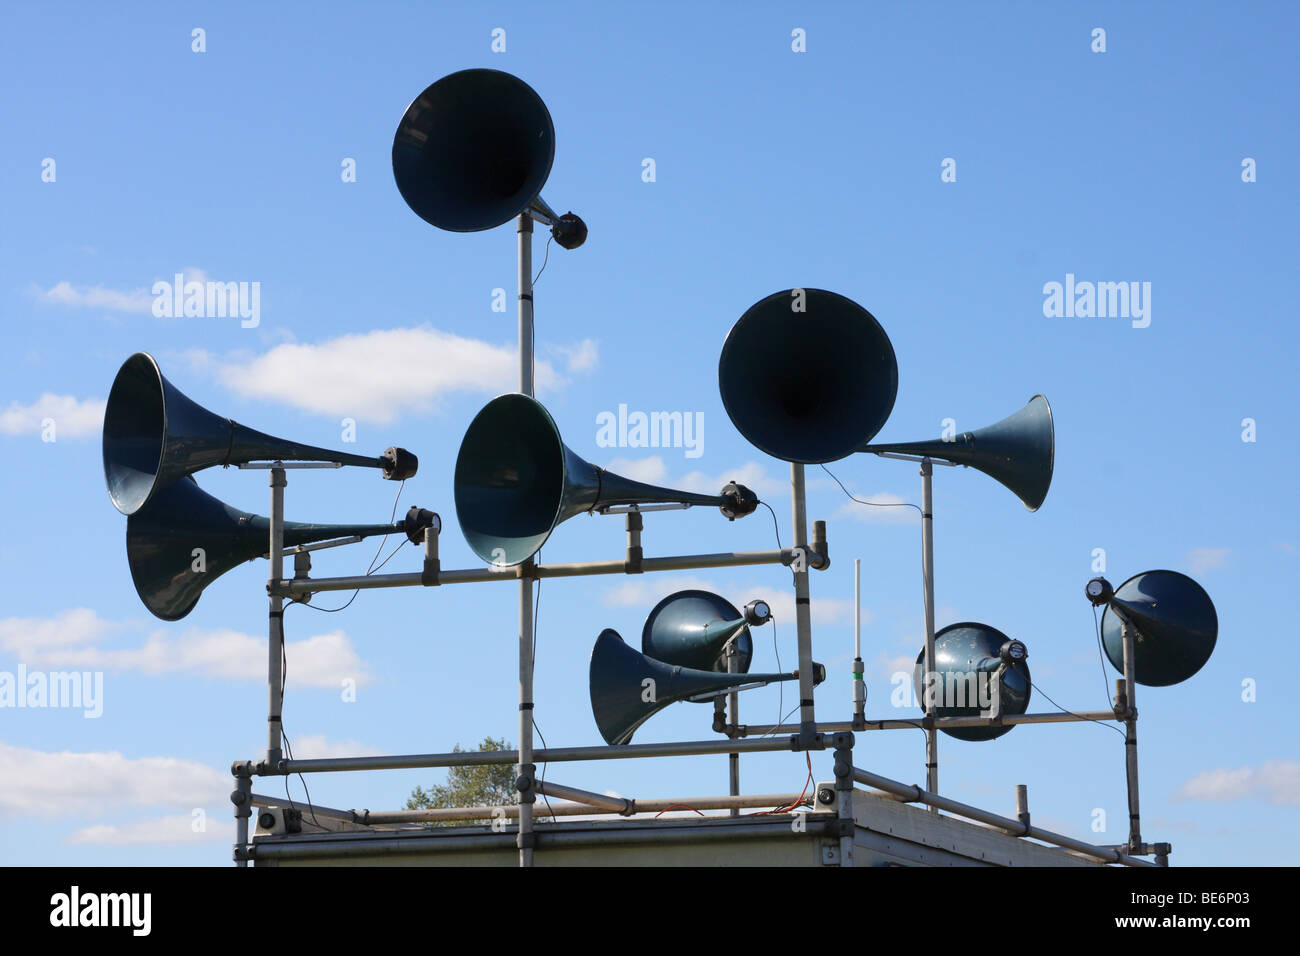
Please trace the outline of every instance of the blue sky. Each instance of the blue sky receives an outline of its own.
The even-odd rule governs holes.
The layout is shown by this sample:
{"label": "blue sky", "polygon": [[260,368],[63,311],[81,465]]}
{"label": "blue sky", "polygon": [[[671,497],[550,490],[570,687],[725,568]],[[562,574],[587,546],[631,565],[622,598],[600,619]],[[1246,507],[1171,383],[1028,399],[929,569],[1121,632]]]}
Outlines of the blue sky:
{"label": "blue sky", "polygon": [[[728,421],[715,385],[718,351],[731,324],[757,299],[792,286],[831,288],[872,310],[898,354],[899,396],[880,441],[912,441],[995,422],[1043,391],[1054,406],[1058,442],[1054,486],[1038,514],[977,472],[939,468],[934,483],[938,624],[981,620],[1028,644],[1035,682],[1071,710],[1106,705],[1091,612],[1081,592],[1100,547],[1113,584],[1153,567],[1193,574],[1215,600],[1221,627],[1216,655],[1188,684],[1140,693],[1143,836],[1173,842],[1179,864],[1290,864],[1296,843],[1300,762],[1285,700],[1298,657],[1290,634],[1300,531],[1294,509],[1294,299],[1295,7],[1276,3],[1229,10],[1205,4],[674,4],[275,4],[14,7],[0,36],[3,89],[0,436],[5,475],[0,672],[86,670],[103,673],[103,715],[53,708],[0,708],[0,860],[33,864],[222,864],[230,859],[229,762],[258,756],[265,739],[265,564],[245,565],[215,583],[184,622],[160,623],[139,604],[124,560],[123,519],[104,494],[99,437],[102,403],[120,362],[142,349],[196,402],[274,435],[369,454],[400,443],[422,459],[399,500],[442,512],[444,568],[477,566],[456,525],[450,478],[461,434],[482,404],[514,386],[514,236],[510,227],[466,236],[435,231],[405,207],[391,179],[391,136],[407,103],[440,75],[477,65],[513,72],[538,90],[553,114],[558,150],[545,198],[589,223],[587,245],[551,253],[536,290],[539,393],[576,453],[635,478],[710,492],[736,476],[772,504],[789,543],[788,466],[751,448]],[[516,740],[516,603],[510,584],[365,592],[342,614],[290,609],[286,725],[299,756],[444,751],[491,735]],[[820,469],[809,469],[809,517],[828,519],[834,566],[813,576],[814,656],[830,665],[818,716],[848,717],[854,557],[863,560],[864,651],[871,717],[913,715],[890,704],[891,678],[921,645],[919,527],[909,510],[854,506]],[[739,604],[762,594],[774,602],[783,665],[795,658],[788,571],[758,569],[549,581],[541,587],[536,719],[552,747],[600,742],[587,702],[587,661],[597,633],[611,626],[634,644],[649,608],[678,587],[707,586]],[[1092,724],[1019,728],[993,743],[941,742],[943,793],[1008,813],[1023,782],[1037,823],[1110,844],[1125,839],[1122,742]],[[553,766],[555,781],[637,797],[689,797],[726,792],[724,757]],[[290,473],[287,517],[328,522],[387,521],[396,489],[366,470]],[[774,547],[767,511],[735,524],[699,509],[647,517],[647,555]],[[259,320],[154,317],[151,287],[176,275],[260,284]],[[596,416],[619,407],[703,414],[702,449],[599,447]],[[1075,280],[1150,283],[1148,325],[1120,317],[1047,317],[1044,285]],[[440,772],[312,776],[311,798],[325,805],[388,810]],[[619,558],[624,538],[620,519],[578,517],[560,527],[542,553],[545,562]],[[858,497],[918,501],[915,466],[857,455],[830,468]],[[909,731],[859,734],[858,765],[910,782],[923,779],[923,734]],[[753,792],[798,791],[806,776],[802,754],[745,758],[741,784]],[[709,738],[709,707],[679,703],[645,724],[636,741]],[[245,511],[268,511],[265,472],[201,473],[203,488]],[[371,542],[318,555],[316,575],[360,574],[375,552]],[[774,722],[780,694],[775,687],[744,695],[742,720]],[[755,669],[776,670],[770,627],[756,632]],[[416,570],[419,552],[407,546],[384,570]],[[356,421],[356,445],[342,445],[343,419]],[[342,679],[358,681],[356,701],[342,700]]]}

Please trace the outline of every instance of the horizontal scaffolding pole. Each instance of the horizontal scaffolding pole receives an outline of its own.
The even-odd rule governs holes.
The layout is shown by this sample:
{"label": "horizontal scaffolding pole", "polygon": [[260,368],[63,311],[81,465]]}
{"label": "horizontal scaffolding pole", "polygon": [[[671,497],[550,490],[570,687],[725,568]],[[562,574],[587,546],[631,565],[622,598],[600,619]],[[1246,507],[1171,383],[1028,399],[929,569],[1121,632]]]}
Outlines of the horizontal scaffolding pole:
{"label": "horizontal scaffolding pole", "polygon": [[[360,590],[401,587],[432,586],[502,580],[517,580],[522,577],[541,578],[638,573],[627,560],[532,566],[531,572],[526,572],[523,565],[501,568],[489,567],[459,570],[438,570],[431,583],[424,572],[381,574],[342,577],[281,579],[276,592],[285,597],[329,591]],[[639,572],[692,570],[721,567],[735,567],[768,564],[790,565],[796,557],[792,549],[748,552],[731,552],[647,558],[641,559]]]}
{"label": "horizontal scaffolding pole", "polygon": [[1135,867],[1153,867],[1158,864],[1124,854],[1114,849],[1091,844],[1051,831],[1046,830],[926,791],[921,788],[854,767],[851,772],[854,780],[882,791],[905,802],[917,802],[983,823],[1017,837],[1026,837],[1067,849],[1109,863],[1118,863]]}
{"label": "horizontal scaffolding pole", "polygon": [[[259,776],[319,772],[481,766],[517,763],[518,751],[493,751],[287,760],[280,760],[275,768],[261,763],[236,764]],[[719,754],[796,751],[798,741],[796,737],[773,737],[749,740],[700,741],[542,749],[534,750],[534,761],[538,763]]]}
{"label": "horizontal scaffolding pole", "polygon": [[[602,808],[579,802],[550,802],[537,804],[534,811],[536,819],[605,814],[622,816],[649,813],[662,813],[669,810],[715,810],[773,808],[795,805],[800,799],[800,793],[736,796],[695,797],[676,799],[626,800],[633,806],[629,814],[618,808]],[[520,809],[516,805],[438,808],[391,811],[346,811],[348,820],[362,825],[384,825],[473,820],[489,820],[495,817],[517,818]],[[810,803],[811,797],[804,795],[804,804]],[[608,798],[622,803],[621,798]]]}
{"label": "horizontal scaffolding pole", "polygon": [[[975,716],[935,718],[929,722],[925,717],[876,720],[865,720],[865,726],[856,726],[851,722],[817,722],[817,732],[834,733],[865,730],[914,729],[932,726],[939,728],[985,727],[1072,722],[1102,722],[1120,720],[1113,711],[1109,711],[1051,712],[1038,714],[1008,715],[992,718]],[[740,737],[798,733],[798,725],[741,724],[734,730]]]}
{"label": "horizontal scaffolding pole", "polygon": [[539,779],[535,784],[536,791],[544,796],[570,800],[584,805],[591,809],[599,809],[629,816],[633,811],[633,800],[589,791]]}
{"label": "horizontal scaffolding pole", "polygon": [[[441,834],[412,833],[388,838],[347,839],[351,834],[341,834],[327,842],[256,843],[250,849],[250,858],[259,861],[424,854],[462,850],[515,849],[515,833]],[[627,824],[604,824],[611,829],[559,832],[535,831],[536,850],[605,845],[651,844],[656,845],[726,841],[767,838],[789,840],[791,832],[789,825],[777,818],[765,823],[752,822],[752,818],[740,818],[733,823],[731,818],[715,819],[704,825],[678,821],[671,825],[626,829]],[[809,837],[823,836],[837,821],[831,819],[821,820],[814,817],[808,820],[803,834]],[[320,837],[314,836],[308,839],[319,841]]]}
{"label": "horizontal scaffolding pole", "polygon": [[305,819],[309,820],[314,816],[324,819],[329,819],[352,823],[360,823],[354,810],[346,810],[305,803],[285,798],[256,794],[251,794],[251,805],[255,807],[270,808],[287,808],[301,811]]}

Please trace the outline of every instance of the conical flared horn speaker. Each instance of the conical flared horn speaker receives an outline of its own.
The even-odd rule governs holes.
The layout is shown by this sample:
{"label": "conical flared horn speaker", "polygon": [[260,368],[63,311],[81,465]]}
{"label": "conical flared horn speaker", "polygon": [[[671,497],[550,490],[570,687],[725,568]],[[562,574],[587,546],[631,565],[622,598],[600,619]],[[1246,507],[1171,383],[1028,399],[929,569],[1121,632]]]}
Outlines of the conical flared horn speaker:
{"label": "conical flared horn speaker", "polygon": [[[129,567],[137,593],[150,612],[166,621],[178,621],[190,613],[209,584],[236,566],[269,553],[269,519],[237,510],[200,489],[192,477],[183,478],[158,491],[147,504],[128,518],[126,540]],[[433,514],[414,508],[405,521],[388,524],[337,525],[290,522],[284,524],[285,548],[342,537],[403,533],[415,542]]]}
{"label": "conical flared horn speaker", "polygon": [[[935,634],[935,717],[969,717],[987,715],[994,690],[993,675],[1004,660],[1009,661],[1000,681],[1000,712],[1003,716],[1026,714],[1031,695],[1032,683],[1021,645],[993,627],[975,622],[962,622],[946,626]],[[942,728],[949,736],[966,741],[986,741],[995,739],[1010,731],[1014,725],[1003,726]],[[914,687],[919,701],[925,703],[924,663],[925,651],[922,647],[914,671]],[[1010,659],[1009,649],[1019,645],[1019,659]]]}
{"label": "conical flared horn speaker", "polygon": [[552,226],[556,241],[565,248],[576,248],[585,240],[587,228],[575,214],[556,215],[539,195],[550,173],[555,152],[555,131],[549,111],[536,91],[512,74],[490,69],[469,69],[450,74],[429,85],[407,108],[395,134],[392,150],[393,177],[404,200],[417,215],[438,228],[455,232],[472,232],[495,228],[525,211]]}
{"label": "conical flared horn speaker", "polygon": [[1111,664],[1123,674],[1122,625],[1116,607],[1136,629],[1134,675],[1137,683],[1148,686],[1169,686],[1188,679],[1201,669],[1213,653],[1217,640],[1217,613],[1209,596],[1199,584],[1188,576],[1170,570],[1152,570],[1133,576],[1118,588],[1103,614],[1101,625],[1103,645]]}
{"label": "conical flared horn speaker", "polygon": [[556,144],[553,122],[544,102],[532,88],[512,74],[490,69],[468,69],[445,76],[425,89],[408,107],[397,129],[392,150],[393,173],[403,198],[420,217],[438,228],[458,232],[481,231],[503,224],[518,215],[541,190],[550,173]]}
{"label": "conical flared horn speaker", "polygon": [[757,507],[757,497],[743,485],[728,484],[719,495],[703,495],[643,484],[593,466],[564,445],[554,421],[544,407],[532,398],[515,392],[493,399],[475,416],[462,441],[455,468],[454,491],[458,520],[469,546],[483,560],[497,566],[513,566],[532,558],[558,524],[576,515],[614,505],[677,503],[717,506],[730,518],[748,515]]}
{"label": "conical flared horn speaker", "polygon": [[958,436],[952,440],[937,440],[895,444],[872,444],[862,447],[859,451],[876,453],[891,452],[945,460],[972,467],[990,476],[1016,494],[1030,511],[1036,511],[1044,501],[1052,480],[1054,465],[1054,428],[1051,407],[1046,397],[1038,393],[1022,409],[994,424]]}
{"label": "conical flared horn speaker", "polygon": [[606,628],[598,637],[592,653],[589,672],[589,685],[593,714],[602,737],[609,745],[629,744],[634,732],[649,718],[672,703],[692,697],[726,691],[735,688],[798,679],[795,674],[728,674],[669,665],[645,656],[627,645],[616,631]]}
{"label": "conical flared horn speaker", "polygon": [[404,479],[415,474],[419,463],[414,455],[401,448],[389,448],[382,457],[364,457],[291,442],[256,431],[209,411],[188,398],[162,375],[154,358],[143,352],[132,355],[118,371],[107,401],[103,430],[103,460],[107,487],[115,508],[129,516],[142,508],[156,492],[184,476],[215,465],[229,465],[257,461],[324,461],[382,469],[386,479]]}
{"label": "conical flared horn speaker", "polygon": [[720,657],[727,643],[734,637],[736,642],[738,673],[746,673],[752,660],[753,644],[746,617],[722,596],[702,590],[683,590],[670,595],[659,602],[647,617],[642,636],[642,651],[646,656],[664,663],[699,670],[727,672],[726,661]]}
{"label": "conical flared horn speaker", "polygon": [[859,449],[880,431],[893,409],[898,383],[896,356],[886,332],[868,311],[844,296],[817,289],[797,289],[771,294],[748,309],[730,330],[721,352],[718,375],[721,398],[732,423],[749,442],[767,454],[791,462],[820,463],[838,460]]}

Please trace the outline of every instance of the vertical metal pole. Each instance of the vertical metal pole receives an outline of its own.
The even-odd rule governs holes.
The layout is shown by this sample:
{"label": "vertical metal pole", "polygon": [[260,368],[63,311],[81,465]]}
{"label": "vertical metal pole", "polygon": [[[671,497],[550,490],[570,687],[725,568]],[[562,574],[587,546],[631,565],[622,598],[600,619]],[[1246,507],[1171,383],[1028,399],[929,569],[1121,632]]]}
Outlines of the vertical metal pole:
{"label": "vertical metal pole", "polygon": [[813,666],[811,646],[811,631],[806,502],[804,466],[799,463],[791,463],[792,512],[794,541],[792,547],[804,556],[792,565],[794,575],[800,700],[800,749],[811,749],[816,732],[813,692]]}
{"label": "vertical metal pole", "polygon": [[[535,838],[533,824],[533,808],[535,800],[533,754],[533,580],[524,572],[519,581],[519,743],[518,782],[522,783],[517,841],[520,867],[532,867]],[[534,392],[533,363],[534,347],[533,296],[531,267],[533,223],[527,213],[521,213],[517,220],[519,374],[520,392],[531,397]],[[523,565],[523,572],[531,571],[534,563],[530,560]]]}
{"label": "vertical metal pole", "polygon": [[854,585],[855,605],[854,649],[852,690],[853,710],[853,729],[865,729],[865,696],[864,667],[861,655],[861,601],[860,594],[861,586],[860,579],[861,559],[855,559],[855,581]]}
{"label": "vertical metal pole", "polygon": [[[922,499],[922,551],[925,642],[925,678],[923,685],[925,715],[933,718],[936,700],[934,660],[935,656],[934,585],[933,550],[932,463],[928,457],[921,462],[920,473],[923,480]],[[938,730],[930,726],[926,731],[927,791],[938,794]],[[937,813],[937,807],[928,807],[931,813]]]}
{"label": "vertical metal pole", "polygon": [[236,842],[234,850],[234,857],[237,868],[246,868],[249,845],[249,823],[252,813],[251,799],[252,795],[251,772],[246,766],[241,766],[236,776],[236,788],[232,793],[230,798],[235,807],[236,827]]}
{"label": "vertical metal pole", "polygon": [[1129,852],[1135,854],[1142,853],[1141,842],[1138,782],[1137,739],[1136,727],[1137,715],[1135,696],[1135,630],[1127,620],[1121,620],[1122,646],[1127,712],[1125,744],[1129,815]]}
{"label": "vertical metal pole", "polygon": [[855,866],[854,853],[856,826],[853,805],[853,781],[852,777],[854,734],[841,732],[834,735],[834,766],[840,858],[839,864],[842,868]]}
{"label": "vertical metal pole", "polygon": [[282,758],[282,725],[283,683],[282,660],[284,638],[283,627],[283,600],[278,591],[283,572],[284,492],[287,482],[285,468],[273,467],[270,472],[271,502],[269,548],[270,576],[268,664],[269,702],[266,763],[274,771]]}
{"label": "vertical metal pole", "polygon": [[[728,755],[730,784],[729,793],[733,796],[738,796],[740,792],[739,785],[739,753],[732,753]],[[739,726],[738,701],[738,692],[732,692],[728,697],[729,728]],[[727,673],[738,673],[738,656],[734,639],[728,643],[726,653]],[[730,811],[730,816],[739,816],[739,807],[733,807]],[[734,732],[729,729],[728,736],[734,739]]]}

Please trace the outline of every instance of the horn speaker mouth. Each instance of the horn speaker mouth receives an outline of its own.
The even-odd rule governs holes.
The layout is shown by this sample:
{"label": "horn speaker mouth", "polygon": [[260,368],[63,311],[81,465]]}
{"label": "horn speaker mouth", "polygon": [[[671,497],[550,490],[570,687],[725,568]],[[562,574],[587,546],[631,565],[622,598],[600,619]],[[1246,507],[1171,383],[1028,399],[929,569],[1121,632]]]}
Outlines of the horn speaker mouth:
{"label": "horn speaker mouth", "polygon": [[167,424],[162,376],[154,359],[146,353],[137,353],[128,359],[118,371],[107,400],[103,430],[103,464],[110,498],[119,512],[129,516],[143,507],[153,493],[165,446]]}
{"label": "horn speaker mouth", "polygon": [[856,451],[878,433],[892,412],[897,390],[897,363],[890,339],[873,315],[850,299],[823,289],[781,291],[765,298],[746,311],[729,332],[719,359],[719,389],[726,411],[739,432],[759,450],[785,461],[809,464],[836,461]]}
{"label": "horn speaker mouth", "polygon": [[552,418],[540,404],[520,393],[500,396],[486,405],[472,421],[463,439],[455,466],[454,493],[458,521],[469,546],[482,560],[495,565],[515,565],[527,559],[544,544],[559,519],[565,488],[564,445]]}
{"label": "horn speaker mouth", "polygon": [[535,199],[549,176],[554,156],[554,129],[551,116],[540,96],[524,82],[511,74],[491,69],[471,69],[449,74],[429,86],[410,104],[398,126],[391,151],[394,176],[401,195],[414,212],[435,227],[454,232],[474,232],[493,228],[514,218]]}

